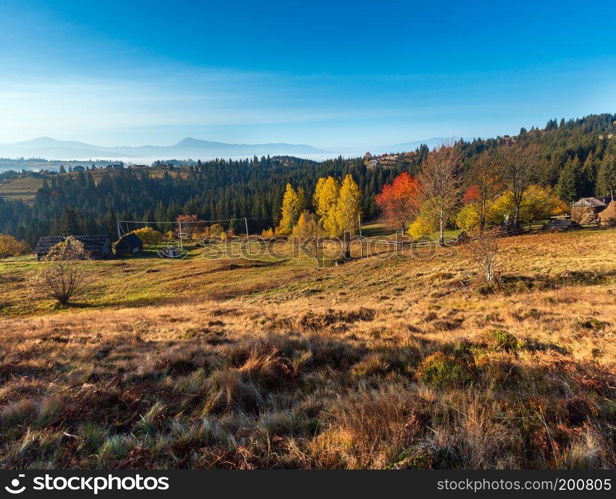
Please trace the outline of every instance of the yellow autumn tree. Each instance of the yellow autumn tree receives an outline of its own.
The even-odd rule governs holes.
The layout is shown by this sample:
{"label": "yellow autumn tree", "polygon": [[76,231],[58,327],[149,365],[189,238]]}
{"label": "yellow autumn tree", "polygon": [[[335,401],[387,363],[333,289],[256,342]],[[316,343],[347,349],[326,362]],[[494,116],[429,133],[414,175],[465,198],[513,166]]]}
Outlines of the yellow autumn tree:
{"label": "yellow autumn tree", "polygon": [[313,214],[309,213],[308,211],[304,211],[300,216],[297,223],[293,228],[292,233],[293,236],[302,239],[308,238],[312,236],[318,236],[320,233],[320,229],[318,223],[315,218]]}
{"label": "yellow autumn tree", "polygon": [[436,224],[428,216],[420,214],[411,224],[407,232],[411,237],[415,238],[419,238],[423,237],[428,236],[433,233],[437,230]]}
{"label": "yellow autumn tree", "polygon": [[359,218],[361,210],[361,193],[358,186],[350,174],[347,174],[342,183],[334,212],[337,233],[335,235],[339,236],[342,235],[344,239],[344,250],[345,258],[350,258],[350,237],[358,232],[359,224]]}
{"label": "yellow autumn tree", "polygon": [[334,177],[330,176],[326,178],[320,178],[317,182],[313,199],[313,203],[316,213],[320,220],[320,224],[326,232],[333,236],[338,235],[339,231],[337,227],[337,222],[335,212],[340,190],[338,182]]}
{"label": "yellow autumn tree", "polygon": [[22,254],[27,251],[27,245],[24,243],[19,241],[12,236],[3,234],[0,234],[0,258],[4,258],[17,256]]}
{"label": "yellow autumn tree", "polygon": [[[568,209],[567,204],[558,197],[552,188],[532,184],[523,192],[523,198],[520,204],[518,214],[518,222],[521,224],[529,224],[537,220],[543,220],[555,215],[565,214]],[[488,205],[487,213],[489,222],[494,223],[502,223],[510,219],[514,210],[514,194],[510,191],[506,191],[494,201]]]}
{"label": "yellow autumn tree", "polygon": [[292,231],[299,217],[301,208],[300,203],[301,201],[297,193],[291,184],[287,184],[285,192],[283,196],[281,212],[281,219],[277,228],[276,233],[284,235],[289,235]]}

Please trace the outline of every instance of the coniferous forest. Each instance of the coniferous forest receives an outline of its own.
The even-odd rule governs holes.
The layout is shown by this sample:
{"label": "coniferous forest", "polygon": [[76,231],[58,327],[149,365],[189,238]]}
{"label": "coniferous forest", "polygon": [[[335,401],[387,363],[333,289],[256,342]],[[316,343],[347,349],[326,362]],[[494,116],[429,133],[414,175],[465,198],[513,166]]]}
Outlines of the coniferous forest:
{"label": "coniferous forest", "polygon": [[[362,158],[348,159],[341,158],[318,162],[291,157],[266,157],[241,160],[217,160],[200,162],[184,167],[151,168],[114,170],[88,170],[76,173],[48,176],[31,203],[0,200],[0,233],[10,234],[32,245],[41,235],[52,234],[102,233],[116,236],[116,219],[149,221],[170,221],[182,214],[194,214],[204,220],[240,218],[249,218],[249,232],[258,233],[277,224],[282,196],[287,183],[303,188],[307,204],[311,198],[317,179],[328,176],[342,177],[348,173],[352,175],[362,191],[362,209],[364,221],[379,216],[374,196],[399,173],[406,171],[413,175],[419,173],[429,150],[425,145],[411,154],[400,155],[396,161],[369,168]],[[582,196],[609,195],[611,186],[606,185],[607,170],[614,167],[609,159],[616,145],[616,114],[601,114],[568,121],[550,120],[543,129],[522,130],[513,140],[535,144],[540,147],[542,161],[535,168],[533,182],[554,188],[567,203]],[[513,138],[507,137],[458,142],[455,146],[462,153],[464,160],[462,176],[485,149],[501,147]],[[232,222],[230,228],[243,229],[243,221],[238,220],[235,228]]]}

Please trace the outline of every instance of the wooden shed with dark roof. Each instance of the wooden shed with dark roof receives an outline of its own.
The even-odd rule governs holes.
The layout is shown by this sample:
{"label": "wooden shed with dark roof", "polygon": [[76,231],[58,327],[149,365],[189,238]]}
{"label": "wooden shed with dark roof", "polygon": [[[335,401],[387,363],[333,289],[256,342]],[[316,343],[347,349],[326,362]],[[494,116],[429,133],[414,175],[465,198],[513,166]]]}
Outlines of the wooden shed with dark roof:
{"label": "wooden shed with dark roof", "polygon": [[[83,244],[85,250],[89,258],[94,259],[103,259],[113,257],[113,252],[110,238],[105,235],[75,235],[74,237]],[[52,247],[66,239],[64,236],[44,236],[39,239],[34,250],[38,260],[44,258]]]}
{"label": "wooden shed with dark roof", "polygon": [[141,252],[143,248],[143,242],[136,234],[132,233],[125,234],[116,244],[115,249],[116,255],[126,255],[135,254]]}

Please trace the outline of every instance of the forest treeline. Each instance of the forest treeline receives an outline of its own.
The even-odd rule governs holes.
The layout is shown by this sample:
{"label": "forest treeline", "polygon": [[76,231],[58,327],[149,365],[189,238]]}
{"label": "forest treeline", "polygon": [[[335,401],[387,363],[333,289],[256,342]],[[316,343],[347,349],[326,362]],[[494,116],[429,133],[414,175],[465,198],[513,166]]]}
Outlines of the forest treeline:
{"label": "forest treeline", "polygon": [[[362,158],[348,159],[340,158],[319,162],[290,157],[266,157],[241,160],[226,160],[200,161],[185,168],[164,170],[162,175],[152,176],[150,169],[98,170],[51,176],[37,192],[32,203],[0,200],[0,233],[9,234],[32,245],[40,236],[50,234],[102,233],[116,236],[116,219],[149,221],[174,221],[178,215],[196,215],[201,219],[210,220],[248,217],[250,233],[258,233],[279,223],[282,197],[288,183],[304,190],[306,203],[311,201],[318,178],[332,176],[341,179],[349,173],[360,187],[362,219],[368,220],[379,215],[375,196],[400,173],[419,174],[430,150],[424,145],[412,154],[400,156],[401,160],[387,166],[367,167]],[[610,195],[613,165],[607,160],[616,145],[616,114],[601,114],[568,121],[550,120],[543,129],[520,130],[519,136],[457,142],[454,147],[462,158],[462,178],[470,171],[482,152],[507,146],[512,140],[533,145],[539,150],[541,158],[534,167],[533,183],[554,187],[567,203],[581,196]],[[243,233],[244,220],[237,220],[228,227]]]}

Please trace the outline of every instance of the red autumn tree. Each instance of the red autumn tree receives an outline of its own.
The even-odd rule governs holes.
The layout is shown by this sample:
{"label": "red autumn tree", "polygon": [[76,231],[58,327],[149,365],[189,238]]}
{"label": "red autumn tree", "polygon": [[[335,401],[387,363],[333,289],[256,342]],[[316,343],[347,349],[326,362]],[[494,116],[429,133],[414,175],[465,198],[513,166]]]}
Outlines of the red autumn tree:
{"label": "red autumn tree", "polygon": [[481,191],[479,185],[471,185],[466,191],[463,196],[462,201],[464,204],[468,204],[476,202],[481,199]]}
{"label": "red autumn tree", "polygon": [[382,192],[375,196],[376,203],[383,212],[389,224],[394,227],[401,227],[404,231],[407,224],[414,219],[418,212],[421,199],[420,189],[418,181],[408,173],[404,172],[397,176],[391,184],[386,184],[383,188]]}

